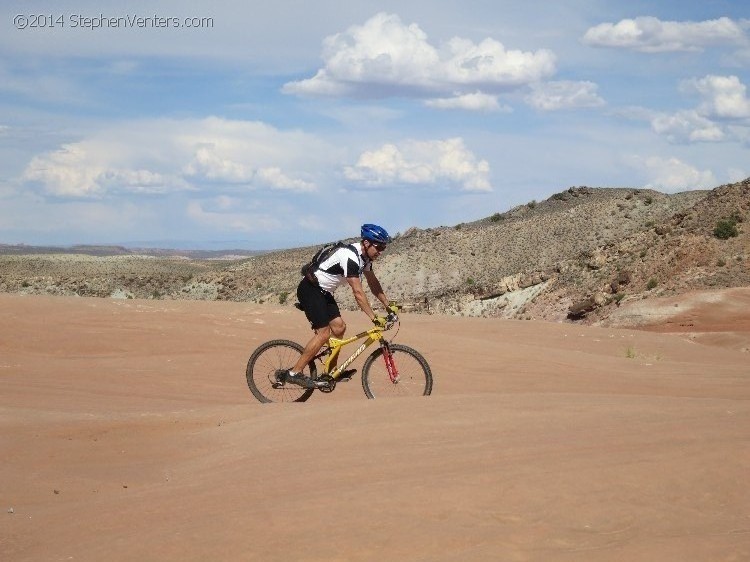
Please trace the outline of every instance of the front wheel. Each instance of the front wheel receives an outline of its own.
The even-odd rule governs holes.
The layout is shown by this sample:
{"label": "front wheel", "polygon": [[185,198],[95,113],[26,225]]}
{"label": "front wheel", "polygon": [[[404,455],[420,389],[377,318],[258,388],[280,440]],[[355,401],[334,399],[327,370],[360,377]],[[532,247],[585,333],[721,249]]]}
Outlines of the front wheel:
{"label": "front wheel", "polygon": [[431,394],[433,381],[431,370],[426,360],[415,349],[399,344],[390,344],[386,348],[390,350],[393,363],[398,374],[397,380],[392,380],[384,355],[384,348],[382,347],[371,354],[365,361],[362,371],[362,383],[365,394],[369,398],[396,396],[422,396]]}
{"label": "front wheel", "polygon": [[[278,388],[274,387],[276,370],[292,368],[303,352],[303,347],[298,343],[287,340],[272,340],[261,345],[252,354],[247,364],[246,373],[247,383],[251,393],[262,403],[277,402],[305,402],[312,394],[315,389],[308,389],[289,383]],[[315,378],[317,373],[315,364],[311,361],[303,374]]]}

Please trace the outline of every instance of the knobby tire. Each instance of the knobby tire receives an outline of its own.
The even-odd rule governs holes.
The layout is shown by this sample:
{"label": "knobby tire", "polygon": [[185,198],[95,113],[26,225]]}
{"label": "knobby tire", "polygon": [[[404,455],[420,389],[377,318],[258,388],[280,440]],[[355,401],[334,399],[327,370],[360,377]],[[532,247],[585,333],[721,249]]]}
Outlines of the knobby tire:
{"label": "knobby tire", "polygon": [[393,383],[390,378],[384,361],[382,348],[375,350],[366,360],[362,369],[362,386],[367,397],[371,399],[383,397],[404,396],[426,396],[432,392],[433,380],[429,365],[422,355],[410,347],[398,344],[389,344],[393,359],[399,373],[399,382]]}

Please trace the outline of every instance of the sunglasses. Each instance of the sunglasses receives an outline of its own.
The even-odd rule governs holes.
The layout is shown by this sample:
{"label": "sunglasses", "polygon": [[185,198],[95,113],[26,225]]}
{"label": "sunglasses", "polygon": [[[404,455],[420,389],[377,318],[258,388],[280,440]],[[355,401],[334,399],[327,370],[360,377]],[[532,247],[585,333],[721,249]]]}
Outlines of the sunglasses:
{"label": "sunglasses", "polygon": [[370,245],[374,247],[377,251],[381,253],[385,251],[387,247],[387,245],[379,243],[375,243],[371,242]]}

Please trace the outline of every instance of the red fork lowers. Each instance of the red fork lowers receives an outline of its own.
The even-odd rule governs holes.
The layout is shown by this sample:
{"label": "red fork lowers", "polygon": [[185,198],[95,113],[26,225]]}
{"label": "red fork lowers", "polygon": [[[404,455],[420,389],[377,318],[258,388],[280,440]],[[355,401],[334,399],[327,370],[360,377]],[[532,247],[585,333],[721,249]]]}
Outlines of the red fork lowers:
{"label": "red fork lowers", "polygon": [[383,346],[383,356],[388,374],[392,383],[397,383],[399,380],[399,374],[396,366],[390,349],[388,346]]}

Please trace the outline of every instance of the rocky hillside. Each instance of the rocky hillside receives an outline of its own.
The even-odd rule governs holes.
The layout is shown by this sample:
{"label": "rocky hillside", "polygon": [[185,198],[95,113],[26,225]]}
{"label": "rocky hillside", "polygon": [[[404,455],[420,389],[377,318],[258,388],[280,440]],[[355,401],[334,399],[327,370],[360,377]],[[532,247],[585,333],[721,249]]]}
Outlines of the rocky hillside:
{"label": "rocky hillside", "polygon": [[[750,286],[750,231],[750,178],[744,181],[707,191],[692,191],[669,195],[646,189],[573,187],[540,202],[533,201],[504,213],[496,213],[476,222],[401,232],[375,267],[388,293],[413,311],[510,318],[528,318],[589,323],[605,321],[612,311],[630,301],[698,289]],[[208,299],[293,304],[300,266],[314,253],[316,246],[268,253],[241,259],[210,260],[176,256],[106,256],[3,253],[0,257],[0,291],[127,298]],[[347,290],[336,294],[346,308],[356,307]]]}

